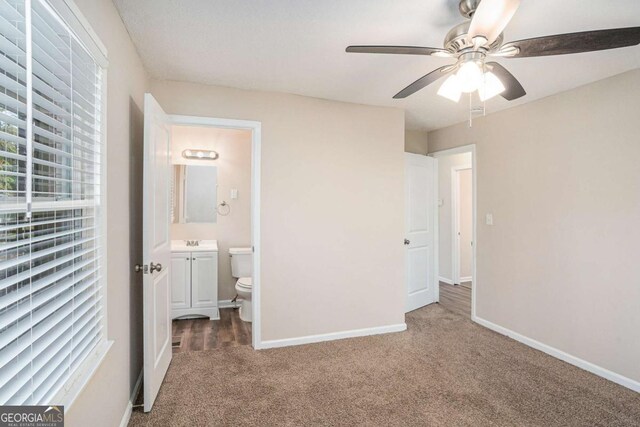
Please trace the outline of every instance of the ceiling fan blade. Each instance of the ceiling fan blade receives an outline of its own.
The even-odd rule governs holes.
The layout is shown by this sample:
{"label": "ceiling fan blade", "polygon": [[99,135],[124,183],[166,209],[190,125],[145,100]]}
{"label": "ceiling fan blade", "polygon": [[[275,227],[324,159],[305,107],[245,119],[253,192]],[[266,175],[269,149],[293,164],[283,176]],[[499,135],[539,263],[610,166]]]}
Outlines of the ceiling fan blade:
{"label": "ceiling fan blade", "polygon": [[487,44],[491,44],[504,30],[512,18],[519,6],[521,0],[482,0],[473,14],[471,23],[469,28],[468,37],[472,40],[476,37],[483,37],[487,40]]}
{"label": "ceiling fan blade", "polygon": [[422,77],[411,84],[398,93],[392,98],[396,99],[402,99],[407,97],[420,90],[448,74],[455,69],[456,66],[448,65],[439,68]]}
{"label": "ceiling fan blade", "polygon": [[526,92],[518,80],[505,68],[497,62],[489,62],[485,64],[491,68],[491,71],[495,74],[505,87],[505,91],[501,93],[501,96],[507,100],[512,101],[526,95]]}
{"label": "ceiling fan blade", "polygon": [[499,51],[505,53],[504,57],[520,58],[525,57],[534,57],[569,54],[605,50],[632,46],[640,44],[640,27],[630,27],[624,28],[590,31],[555,35],[510,42],[503,46]]}
{"label": "ceiling fan blade", "polygon": [[377,45],[373,46],[349,46],[346,48],[346,52],[353,53],[363,53],[386,54],[397,54],[420,55],[431,55],[441,57],[452,57],[453,55],[448,51],[444,49],[427,47],[409,46],[382,46]]}

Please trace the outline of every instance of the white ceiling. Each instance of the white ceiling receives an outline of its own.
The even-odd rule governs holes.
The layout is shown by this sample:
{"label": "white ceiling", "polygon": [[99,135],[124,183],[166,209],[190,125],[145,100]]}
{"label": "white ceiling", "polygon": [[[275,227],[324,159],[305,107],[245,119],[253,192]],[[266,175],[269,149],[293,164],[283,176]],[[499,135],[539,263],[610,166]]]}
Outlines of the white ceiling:
{"label": "white ceiling", "polygon": [[[451,61],[432,57],[385,55],[348,54],[343,50],[350,44],[418,45],[440,47],[448,30],[463,19],[457,11],[458,0],[220,0],[114,0],[151,77],[241,88],[283,92],[364,104],[405,108],[407,128],[429,130],[464,121],[468,115],[468,103],[455,104],[436,95],[438,83],[404,100],[392,100],[394,94],[426,73]],[[486,103],[488,113],[531,101],[636,68],[640,68],[640,46],[618,50],[556,57],[500,60],[521,82],[529,94],[525,98],[510,103],[499,97]],[[505,33],[506,41],[562,33],[640,25],[640,0],[537,0],[524,1]]]}

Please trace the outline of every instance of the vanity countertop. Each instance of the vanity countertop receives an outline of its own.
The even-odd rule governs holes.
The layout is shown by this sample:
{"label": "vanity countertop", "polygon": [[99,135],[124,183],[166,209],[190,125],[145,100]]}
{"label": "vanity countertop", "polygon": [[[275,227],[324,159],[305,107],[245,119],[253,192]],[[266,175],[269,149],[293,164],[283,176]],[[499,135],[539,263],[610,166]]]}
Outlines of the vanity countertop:
{"label": "vanity countertop", "polygon": [[198,240],[198,246],[188,246],[186,240],[171,240],[171,252],[218,252],[217,240]]}

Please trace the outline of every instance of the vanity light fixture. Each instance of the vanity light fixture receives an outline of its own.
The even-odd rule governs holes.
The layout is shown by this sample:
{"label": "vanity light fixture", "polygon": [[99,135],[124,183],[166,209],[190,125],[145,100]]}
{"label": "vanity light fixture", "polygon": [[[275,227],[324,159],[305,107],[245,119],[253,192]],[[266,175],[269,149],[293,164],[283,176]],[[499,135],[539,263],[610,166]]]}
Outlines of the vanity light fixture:
{"label": "vanity light fixture", "polygon": [[182,156],[187,159],[206,160],[215,160],[219,158],[219,154],[215,151],[209,150],[203,150],[187,149],[182,151]]}

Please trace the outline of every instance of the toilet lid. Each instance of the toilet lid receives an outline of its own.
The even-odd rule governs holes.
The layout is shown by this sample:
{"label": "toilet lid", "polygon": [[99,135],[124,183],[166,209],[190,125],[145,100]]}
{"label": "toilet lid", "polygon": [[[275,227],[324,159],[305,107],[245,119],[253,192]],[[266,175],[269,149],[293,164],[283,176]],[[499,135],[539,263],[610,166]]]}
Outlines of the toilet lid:
{"label": "toilet lid", "polygon": [[252,277],[241,277],[243,278],[239,278],[237,282],[240,286],[250,288],[252,287]]}

